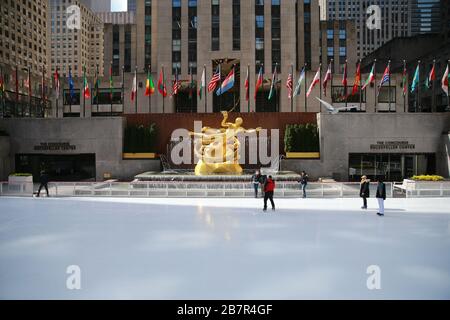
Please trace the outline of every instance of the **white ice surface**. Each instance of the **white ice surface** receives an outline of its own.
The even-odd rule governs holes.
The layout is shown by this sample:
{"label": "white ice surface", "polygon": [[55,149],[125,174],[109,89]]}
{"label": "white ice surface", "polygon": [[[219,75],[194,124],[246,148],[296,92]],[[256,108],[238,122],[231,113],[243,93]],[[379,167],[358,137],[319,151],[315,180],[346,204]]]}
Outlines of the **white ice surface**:
{"label": "white ice surface", "polygon": [[[369,199],[369,211],[361,212],[361,199],[276,199],[277,211],[263,214],[261,199],[152,199],[68,198],[64,199],[0,198],[0,298],[65,299],[97,298],[176,299],[298,299],[309,298],[404,299],[426,298],[450,299],[450,199],[389,199],[386,203],[386,217],[376,217],[376,200]],[[66,285],[66,267],[77,264],[81,269],[81,290],[67,290]],[[366,270],[369,265],[378,265],[381,269],[381,290],[368,290],[366,284],[368,276]]]}

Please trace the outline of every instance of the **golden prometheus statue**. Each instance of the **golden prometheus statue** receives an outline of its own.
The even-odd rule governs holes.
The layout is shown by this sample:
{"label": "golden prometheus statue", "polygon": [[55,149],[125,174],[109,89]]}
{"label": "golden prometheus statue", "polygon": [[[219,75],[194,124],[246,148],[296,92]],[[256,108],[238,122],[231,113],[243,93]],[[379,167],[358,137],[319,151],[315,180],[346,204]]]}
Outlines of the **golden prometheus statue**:
{"label": "golden prometheus statue", "polygon": [[252,129],[248,130],[242,127],[243,121],[241,117],[236,118],[234,122],[227,122],[228,118],[228,111],[222,111],[223,119],[221,124],[222,128],[218,129],[206,127],[202,128],[202,132],[198,133],[190,132],[190,135],[196,137],[194,145],[194,151],[199,160],[195,169],[195,175],[200,176],[219,174],[241,174],[243,170],[239,163],[239,157],[240,143],[237,136],[242,133],[252,133],[259,132],[262,128]]}

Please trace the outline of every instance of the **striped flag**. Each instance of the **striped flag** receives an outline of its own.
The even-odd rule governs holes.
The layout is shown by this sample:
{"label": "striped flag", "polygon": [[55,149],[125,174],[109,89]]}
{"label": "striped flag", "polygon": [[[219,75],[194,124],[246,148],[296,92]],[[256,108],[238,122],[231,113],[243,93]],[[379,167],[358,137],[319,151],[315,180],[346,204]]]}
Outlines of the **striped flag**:
{"label": "striped flag", "polygon": [[390,62],[389,62],[385,70],[379,85],[378,88],[377,97],[379,96],[381,89],[381,88],[385,83],[389,83],[390,81]]}
{"label": "striped flag", "polygon": [[258,77],[256,83],[254,97],[255,101],[257,97],[257,94],[260,88],[263,84],[263,70],[261,66],[258,75]]}
{"label": "striped flag", "polygon": [[288,90],[288,98],[291,99],[292,99],[293,95],[293,77],[291,73],[288,76],[287,83],[286,81],[286,86]]}
{"label": "striped flag", "polygon": [[447,64],[447,67],[444,74],[441,83],[442,81],[442,88],[444,92],[448,95],[449,95],[449,85],[450,79],[449,68],[449,64]]}
{"label": "striped flag", "polygon": [[296,85],[293,95],[294,96],[296,96],[300,94],[301,90],[301,86],[305,78],[305,66],[304,66],[301,71],[301,73]]}
{"label": "striped flag", "polygon": [[323,81],[323,90],[325,97],[326,95],[328,81],[331,81],[332,77],[332,64],[330,61],[327,72]]}
{"label": "striped flag", "polygon": [[365,90],[367,87],[368,86],[375,81],[375,63],[374,63],[371,70],[369,75],[361,90]]}
{"label": "striped flag", "polygon": [[213,75],[208,85],[208,92],[211,92],[215,90],[218,84],[221,79],[221,76],[220,65],[219,65],[216,70],[216,71]]}
{"label": "striped flag", "polygon": [[131,101],[134,101],[136,99],[137,91],[137,71],[135,70],[132,86],[131,95]]}
{"label": "striped flag", "polygon": [[435,62],[433,62],[433,64],[432,69],[431,69],[429,74],[426,80],[426,82],[425,84],[426,88],[430,89],[433,83],[436,79],[435,66]]}
{"label": "striped flag", "polygon": [[178,70],[176,70],[175,77],[174,82],[173,80],[172,92],[172,96],[173,96],[177,95],[181,87],[181,81],[179,79],[178,74]]}
{"label": "striped flag", "polygon": [[307,93],[306,95],[308,98],[314,88],[316,84],[320,82],[320,65],[319,68],[316,73],[314,78],[313,81],[312,81]]}
{"label": "striped flag", "polygon": [[407,74],[406,61],[404,61],[403,75],[402,80],[403,94],[404,98],[407,94],[408,89],[407,84]]}
{"label": "striped flag", "polygon": [[246,94],[246,101],[249,101],[249,69],[247,66],[247,74],[244,85]]}

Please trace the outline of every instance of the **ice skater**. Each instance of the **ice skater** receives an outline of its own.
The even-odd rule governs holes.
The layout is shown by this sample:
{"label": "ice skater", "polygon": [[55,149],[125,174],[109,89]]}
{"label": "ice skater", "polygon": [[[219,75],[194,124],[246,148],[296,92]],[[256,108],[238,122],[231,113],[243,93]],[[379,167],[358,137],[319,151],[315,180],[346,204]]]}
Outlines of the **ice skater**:
{"label": "ice skater", "polygon": [[252,182],[254,189],[255,194],[255,198],[259,197],[258,196],[258,192],[260,181],[260,179],[261,175],[259,170],[256,170],[254,174],[252,176]]}
{"label": "ice skater", "polygon": [[260,186],[262,197],[264,197],[265,191],[265,186],[267,179],[267,175],[260,174],[259,180]]}
{"label": "ice skater", "polygon": [[44,187],[46,191],[47,197],[49,197],[49,193],[48,188],[49,177],[44,168],[40,173],[40,185],[38,190],[37,197],[40,197],[40,193],[43,186]]}
{"label": "ice skater", "polygon": [[365,175],[361,177],[360,190],[360,197],[364,198],[363,199],[363,206],[360,208],[363,209],[367,209],[367,198],[371,197],[370,196],[370,179],[369,181]]}
{"label": "ice skater", "polygon": [[267,211],[267,200],[270,200],[272,206],[272,210],[275,210],[275,206],[273,198],[275,187],[275,183],[272,177],[273,176],[269,176],[265,183],[264,188],[264,207],[263,211]]}
{"label": "ice skater", "polygon": [[382,179],[379,179],[378,182],[377,190],[376,194],[377,202],[378,200],[379,209],[377,213],[378,216],[384,216],[384,202],[386,199],[386,187]]}
{"label": "ice skater", "polygon": [[308,182],[308,178],[309,178],[305,171],[302,171],[301,174],[299,181],[301,187],[302,193],[303,198],[306,198],[306,189]]}

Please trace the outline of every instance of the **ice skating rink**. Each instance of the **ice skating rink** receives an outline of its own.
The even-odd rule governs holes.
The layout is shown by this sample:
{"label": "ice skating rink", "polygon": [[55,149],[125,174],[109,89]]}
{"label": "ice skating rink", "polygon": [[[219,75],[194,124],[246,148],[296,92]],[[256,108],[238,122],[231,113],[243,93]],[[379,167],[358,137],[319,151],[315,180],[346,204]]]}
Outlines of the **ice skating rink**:
{"label": "ice skating rink", "polygon": [[[387,199],[386,204],[386,217],[376,217],[376,199],[369,199],[369,210],[361,211],[361,199],[275,199],[278,207],[276,212],[262,213],[262,199],[142,199],[78,198],[0,198],[0,299],[7,299],[120,299],[377,299],[450,299],[450,199]],[[81,290],[69,290],[66,286],[67,266],[79,265]],[[379,266],[376,276],[381,286],[380,290],[368,290],[367,283],[369,266]]]}

